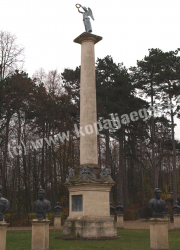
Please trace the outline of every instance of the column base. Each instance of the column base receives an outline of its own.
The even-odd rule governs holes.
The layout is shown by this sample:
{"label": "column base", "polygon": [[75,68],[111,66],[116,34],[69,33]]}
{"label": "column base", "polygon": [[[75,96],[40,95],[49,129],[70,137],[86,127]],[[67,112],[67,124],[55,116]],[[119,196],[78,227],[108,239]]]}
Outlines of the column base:
{"label": "column base", "polygon": [[100,179],[97,179],[92,167],[84,166],[81,170],[78,178],[74,180],[74,179],[68,178],[68,180],[65,184],[69,191],[69,216],[64,224],[63,231],[63,236],[79,236],[85,238],[94,238],[113,237],[117,236],[116,224],[114,220],[110,215],[110,206],[109,193],[111,188],[115,183],[112,179],[108,171],[102,172],[99,175]]}
{"label": "column base", "polygon": [[49,250],[49,228],[50,220],[42,219],[44,220],[37,219],[35,219],[31,221],[32,225],[32,241],[31,250]]}
{"label": "column base", "polygon": [[152,218],[149,220],[150,224],[150,250],[169,250],[168,235],[168,219],[160,218]]}
{"label": "column base", "polygon": [[117,231],[115,223],[111,217],[112,216],[97,217],[93,217],[81,216],[83,217],[78,217],[74,218],[68,217],[64,224],[63,231],[63,236],[73,236],[78,237],[89,238],[116,237],[117,235]]}

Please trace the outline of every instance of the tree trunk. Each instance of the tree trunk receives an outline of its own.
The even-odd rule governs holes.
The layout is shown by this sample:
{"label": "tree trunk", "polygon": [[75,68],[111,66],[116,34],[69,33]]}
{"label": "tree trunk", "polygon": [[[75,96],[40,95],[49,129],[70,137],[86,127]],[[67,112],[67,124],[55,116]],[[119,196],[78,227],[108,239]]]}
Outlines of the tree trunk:
{"label": "tree trunk", "polygon": [[[153,185],[153,190],[158,187],[157,184],[156,168],[155,163],[155,151],[154,142],[155,130],[154,117],[154,113],[152,110],[151,119],[151,136],[152,152],[152,169]],[[153,84],[151,81],[151,107],[154,107],[153,94]]]}
{"label": "tree trunk", "polygon": [[142,140],[140,137],[140,153],[141,167],[141,174],[142,188],[143,200],[143,204],[145,200],[145,194],[144,185],[144,181],[143,166],[143,160],[142,153],[143,155],[142,148]]}
{"label": "tree trunk", "polygon": [[6,130],[5,145],[4,153],[4,157],[2,169],[2,195],[6,196],[6,186],[5,188],[6,180],[6,175],[5,177],[7,162],[7,156],[8,148],[9,132],[9,127],[10,117],[7,117]]}
{"label": "tree trunk", "polygon": [[41,173],[41,183],[42,189],[45,189],[44,176],[44,168],[45,170],[44,163],[44,145],[45,131],[45,124],[43,124],[43,135],[42,150],[42,158]]}
{"label": "tree trunk", "polygon": [[109,167],[110,162],[109,161],[109,129],[106,129],[106,167]]}
{"label": "tree trunk", "polygon": [[123,197],[123,138],[121,134],[119,137],[119,199],[122,204],[124,204]]}
{"label": "tree trunk", "polygon": [[[21,196],[20,183],[20,159],[19,151],[18,149],[17,162],[17,169],[18,177],[17,175],[18,179],[18,208],[17,206],[18,210],[19,211],[17,211],[20,216],[21,204],[20,206],[21,200],[20,201]],[[18,131],[18,145],[20,145],[21,133],[21,121],[20,112],[18,112],[18,126],[19,124]]]}
{"label": "tree trunk", "polygon": [[99,158],[99,166],[101,170],[101,144],[100,146],[101,142],[100,135],[98,135],[98,144]]}
{"label": "tree trunk", "polygon": [[14,179],[13,194],[13,214],[17,213],[16,212],[16,203],[17,189],[17,163],[15,163],[14,175]]}
{"label": "tree trunk", "polygon": [[173,199],[174,205],[177,200],[177,177],[176,162],[176,148],[174,136],[174,122],[173,115],[173,111],[171,108],[171,130],[172,142],[173,154],[172,158],[173,166]]}

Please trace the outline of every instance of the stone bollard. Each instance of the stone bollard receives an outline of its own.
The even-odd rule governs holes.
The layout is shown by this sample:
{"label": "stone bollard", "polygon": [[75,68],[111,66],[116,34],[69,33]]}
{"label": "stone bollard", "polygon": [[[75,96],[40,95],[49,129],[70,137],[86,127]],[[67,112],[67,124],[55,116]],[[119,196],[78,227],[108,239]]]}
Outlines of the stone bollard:
{"label": "stone bollard", "polygon": [[180,214],[175,214],[173,215],[174,221],[174,229],[176,229],[180,230]]}
{"label": "stone bollard", "polygon": [[4,222],[6,221],[1,221],[3,222],[0,222],[0,249],[2,250],[6,250],[6,236],[7,228],[9,225],[9,223]]}
{"label": "stone bollard", "polygon": [[173,205],[174,217],[173,215],[174,221],[174,229],[178,229],[179,231],[180,227],[180,206],[178,206],[178,201],[176,201],[174,207]]}
{"label": "stone bollard", "polygon": [[150,221],[150,250],[169,250],[168,237],[168,220],[163,218],[152,218],[148,221]]}
{"label": "stone bollard", "polygon": [[54,208],[55,215],[54,218],[54,229],[55,231],[59,231],[62,230],[61,221],[61,217],[60,213],[62,210],[63,209],[59,206],[59,202],[57,202],[55,207]]}
{"label": "stone bollard", "polygon": [[49,228],[50,220],[45,219],[39,220],[41,219],[35,219],[31,221],[32,225],[32,237],[31,250],[49,250]]}
{"label": "stone bollard", "polygon": [[122,229],[124,228],[123,221],[124,223],[124,218],[123,213],[124,209],[122,205],[121,206],[121,202],[119,202],[117,207],[116,208],[117,213],[118,211],[117,218],[117,225],[116,223],[117,228]]}
{"label": "stone bollard", "polygon": [[124,215],[122,214],[117,214],[117,221],[116,225],[118,229],[124,229]]}

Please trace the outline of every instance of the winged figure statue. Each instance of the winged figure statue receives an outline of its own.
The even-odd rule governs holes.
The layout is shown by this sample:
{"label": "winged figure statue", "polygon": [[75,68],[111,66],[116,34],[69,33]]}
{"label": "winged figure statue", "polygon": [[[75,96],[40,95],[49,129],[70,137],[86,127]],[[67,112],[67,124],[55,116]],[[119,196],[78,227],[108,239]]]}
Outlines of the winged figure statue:
{"label": "winged figure statue", "polygon": [[[83,14],[83,20],[85,28],[85,31],[91,33],[92,31],[91,23],[90,21],[90,17],[91,17],[93,21],[94,19],[93,14],[91,8],[87,7],[89,8],[84,7],[79,4],[76,4],[76,6],[78,9],[79,13]],[[85,11],[83,12],[79,10],[80,7]]]}

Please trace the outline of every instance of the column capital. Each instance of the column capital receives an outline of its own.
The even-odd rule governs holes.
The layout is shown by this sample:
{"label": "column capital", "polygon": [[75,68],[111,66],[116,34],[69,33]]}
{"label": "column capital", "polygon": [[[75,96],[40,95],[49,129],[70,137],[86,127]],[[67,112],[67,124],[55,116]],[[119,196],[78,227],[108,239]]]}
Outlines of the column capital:
{"label": "column capital", "polygon": [[95,44],[102,40],[102,38],[103,37],[99,36],[86,32],[83,33],[76,38],[74,40],[75,44],[76,43],[82,44],[83,41],[91,41]]}

